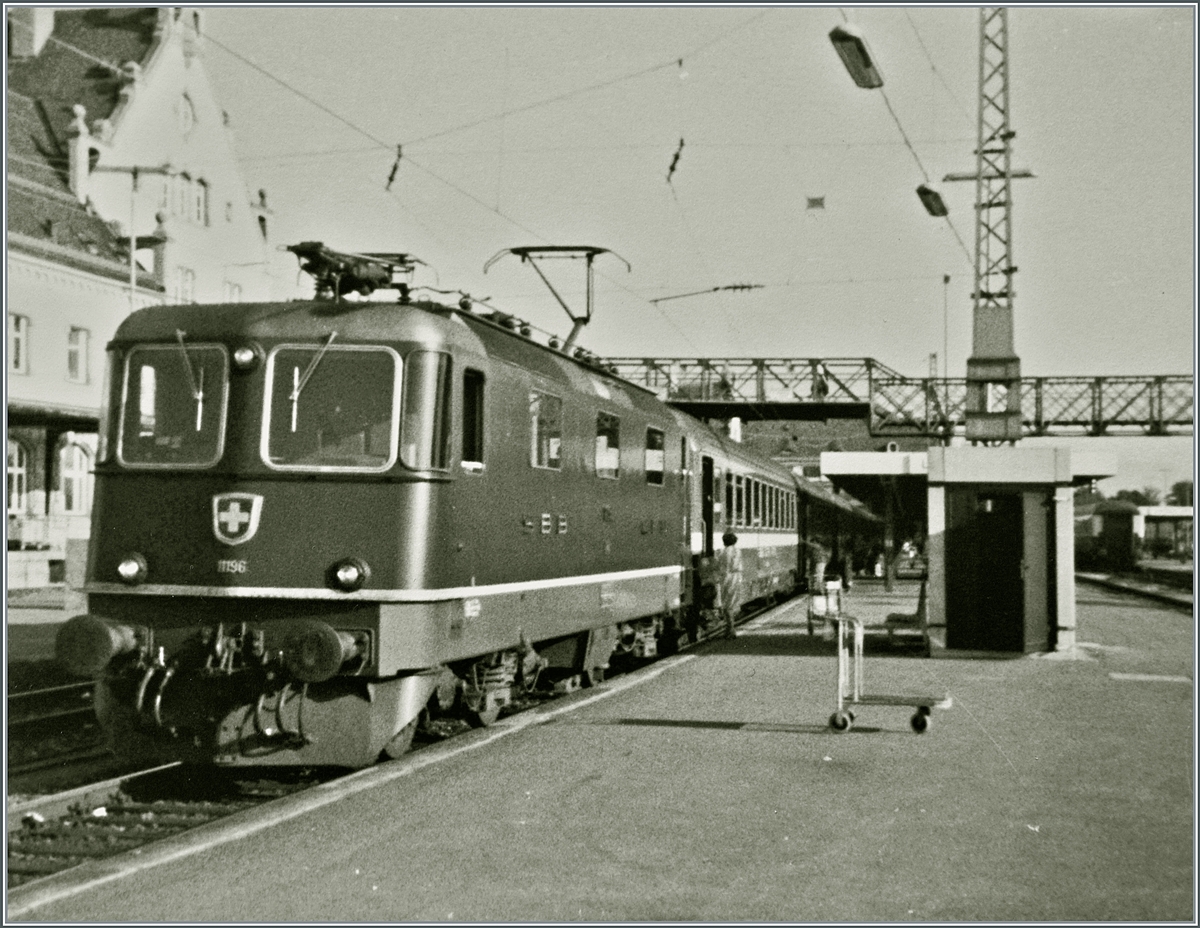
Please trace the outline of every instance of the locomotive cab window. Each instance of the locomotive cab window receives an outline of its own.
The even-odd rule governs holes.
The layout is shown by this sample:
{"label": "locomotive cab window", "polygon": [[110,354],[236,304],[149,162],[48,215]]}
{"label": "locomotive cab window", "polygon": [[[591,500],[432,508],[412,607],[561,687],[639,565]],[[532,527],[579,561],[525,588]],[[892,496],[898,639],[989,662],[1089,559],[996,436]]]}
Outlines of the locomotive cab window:
{"label": "locomotive cab window", "polygon": [[665,436],[662,430],[651,427],[647,429],[646,442],[645,463],[646,483],[661,486],[664,482],[665,460]]}
{"label": "locomotive cab window", "polygon": [[451,372],[450,356],[444,353],[422,350],[409,352],[405,360],[403,407],[401,434],[401,461],[407,467],[414,470],[446,469],[448,461],[449,435],[449,413],[448,400]]}
{"label": "locomotive cab window", "polygon": [[198,468],[211,466],[219,460],[223,448],[228,370],[227,352],[223,346],[210,344],[188,344],[181,333],[178,345],[135,346],[126,358],[117,459],[126,466],[152,468]]}
{"label": "locomotive cab window", "polygon": [[613,479],[618,478],[620,465],[620,443],[619,436],[620,422],[619,417],[607,413],[599,412],[597,418],[595,466],[598,477]]}
{"label": "locomotive cab window", "polygon": [[562,401],[559,397],[537,391],[530,391],[531,464],[535,467],[557,470],[561,469],[562,422]]}
{"label": "locomotive cab window", "polygon": [[269,466],[280,469],[307,471],[383,471],[395,464],[398,430],[397,410],[401,368],[399,356],[387,348],[331,345],[332,336],[319,346],[280,346],[269,357],[266,381],[267,400],[263,436],[262,458]]}

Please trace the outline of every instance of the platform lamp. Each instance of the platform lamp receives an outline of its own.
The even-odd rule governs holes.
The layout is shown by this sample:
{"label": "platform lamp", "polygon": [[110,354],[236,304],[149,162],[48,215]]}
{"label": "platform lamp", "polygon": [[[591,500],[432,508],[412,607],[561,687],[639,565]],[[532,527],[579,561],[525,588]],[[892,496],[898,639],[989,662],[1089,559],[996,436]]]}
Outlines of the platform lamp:
{"label": "platform lamp", "polygon": [[[830,40],[856,85],[864,89],[882,89],[885,81],[861,29],[849,23],[833,27],[829,34]],[[923,206],[930,215],[936,218],[947,217],[948,210],[939,192],[927,183],[919,186],[916,191]],[[885,96],[885,102],[891,108]]]}

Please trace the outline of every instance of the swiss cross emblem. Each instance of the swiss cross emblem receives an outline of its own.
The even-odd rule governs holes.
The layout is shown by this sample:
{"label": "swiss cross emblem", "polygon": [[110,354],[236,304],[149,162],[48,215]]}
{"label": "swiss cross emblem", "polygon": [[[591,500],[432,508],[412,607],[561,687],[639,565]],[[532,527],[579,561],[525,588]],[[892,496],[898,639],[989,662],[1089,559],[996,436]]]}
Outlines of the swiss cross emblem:
{"label": "swiss cross emblem", "polygon": [[256,494],[234,492],[215,495],[212,500],[213,512],[213,529],[215,537],[221,542],[228,545],[236,545],[250,540],[255,534],[258,528],[263,504],[263,497]]}

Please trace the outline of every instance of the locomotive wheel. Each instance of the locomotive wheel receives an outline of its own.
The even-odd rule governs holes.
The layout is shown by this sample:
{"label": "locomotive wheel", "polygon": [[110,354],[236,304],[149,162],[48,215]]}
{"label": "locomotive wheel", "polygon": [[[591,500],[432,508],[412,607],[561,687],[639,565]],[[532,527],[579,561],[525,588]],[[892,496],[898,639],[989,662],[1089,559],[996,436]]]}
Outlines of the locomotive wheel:
{"label": "locomotive wheel", "polygon": [[382,749],[382,754],[390,759],[396,759],[404,755],[410,750],[420,717],[419,716],[411,721],[398,732],[393,737]]}
{"label": "locomotive wheel", "polygon": [[602,666],[584,670],[581,675],[582,685],[586,688],[592,687],[603,683],[605,679],[605,670]]}

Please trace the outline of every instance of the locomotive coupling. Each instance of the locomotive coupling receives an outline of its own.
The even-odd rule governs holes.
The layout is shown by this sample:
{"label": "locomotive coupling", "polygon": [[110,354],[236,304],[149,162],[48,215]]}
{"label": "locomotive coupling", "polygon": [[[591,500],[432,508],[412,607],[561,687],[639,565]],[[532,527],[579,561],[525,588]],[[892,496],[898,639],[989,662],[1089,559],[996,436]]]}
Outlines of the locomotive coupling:
{"label": "locomotive coupling", "polygon": [[318,620],[306,620],[295,624],[287,634],[283,649],[284,664],[296,680],[306,683],[315,683],[325,681],[336,675],[345,663],[357,657],[364,657],[365,642],[348,632],[336,630],[326,623]]}
{"label": "locomotive coupling", "polygon": [[60,629],[56,637],[55,650],[57,661],[72,673],[82,676],[95,676],[115,657],[136,650],[139,646],[135,630],[129,626],[83,613],[68,620]]}

